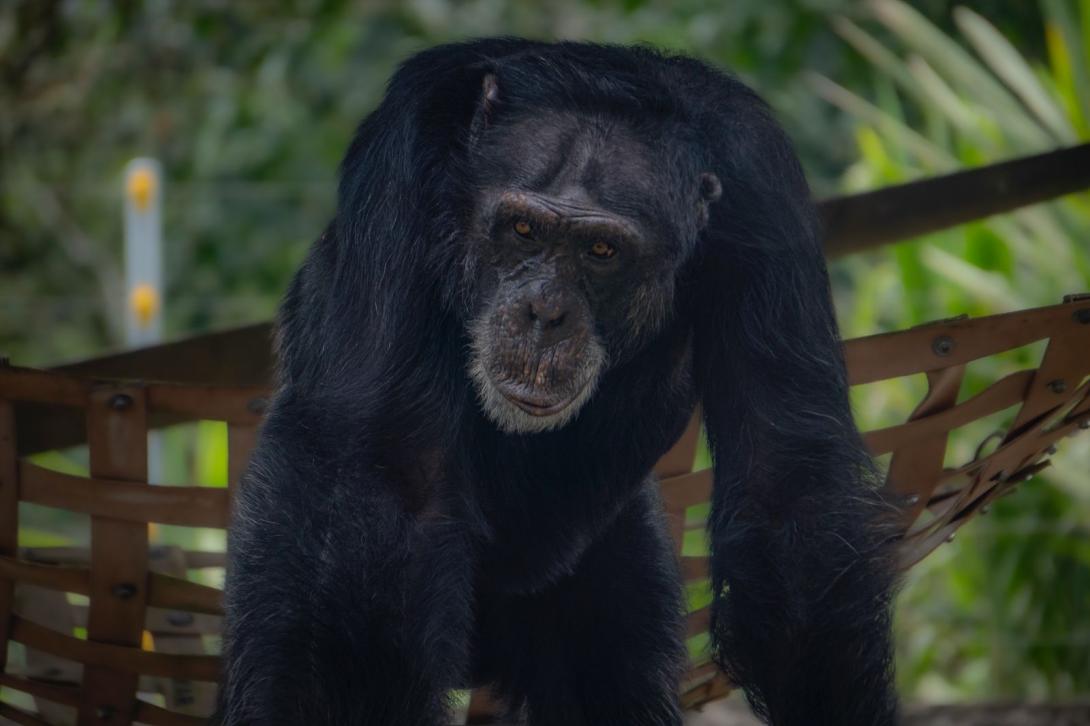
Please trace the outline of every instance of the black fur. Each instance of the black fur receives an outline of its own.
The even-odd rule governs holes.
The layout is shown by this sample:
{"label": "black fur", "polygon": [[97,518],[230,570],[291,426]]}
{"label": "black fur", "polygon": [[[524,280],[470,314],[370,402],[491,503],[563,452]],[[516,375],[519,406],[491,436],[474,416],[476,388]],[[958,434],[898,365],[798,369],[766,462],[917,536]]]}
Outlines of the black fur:
{"label": "black fur", "polygon": [[[679,434],[700,399],[716,466],[712,522],[715,659],[774,724],[893,724],[897,705],[891,682],[889,530],[848,405],[846,380],[813,206],[796,157],[762,102],[742,84],[696,61],[640,49],[496,39],[435,48],[411,58],[393,77],[383,104],[363,122],[343,164],[338,211],[291,285],[280,313],[280,384],[238,501],[230,539],[223,723],[434,724],[449,722],[447,690],[490,681],[512,713],[538,726],[681,724],[676,692],[684,661],[679,578],[649,470]],[[602,340],[609,359],[592,396],[565,426],[535,433],[503,432],[482,409],[469,374],[472,324],[485,300],[508,295],[495,261],[468,240],[480,202],[497,181],[533,189],[518,169],[563,162],[540,132],[572,121],[599,126],[600,138],[621,138],[589,186],[658,241],[652,265],[586,290],[586,325]]]}

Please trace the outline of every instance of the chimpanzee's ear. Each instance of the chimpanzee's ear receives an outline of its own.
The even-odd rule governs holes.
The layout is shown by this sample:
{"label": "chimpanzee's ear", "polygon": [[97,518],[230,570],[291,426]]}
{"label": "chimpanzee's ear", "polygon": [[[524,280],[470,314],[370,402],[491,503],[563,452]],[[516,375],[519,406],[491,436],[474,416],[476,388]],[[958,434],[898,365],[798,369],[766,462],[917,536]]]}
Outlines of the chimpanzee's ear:
{"label": "chimpanzee's ear", "polygon": [[499,88],[495,72],[486,72],[481,82],[480,93],[469,131],[469,145],[473,146],[491,122],[499,101]]}
{"label": "chimpanzee's ear", "polygon": [[713,172],[706,172],[701,174],[698,181],[699,187],[698,214],[698,225],[701,230],[706,226],[710,215],[710,206],[719,200],[722,194],[722,185],[718,177]]}
{"label": "chimpanzee's ear", "polygon": [[483,117],[486,124],[493,108],[499,98],[499,89],[495,73],[488,72],[484,77],[482,81],[481,96],[478,111]]}

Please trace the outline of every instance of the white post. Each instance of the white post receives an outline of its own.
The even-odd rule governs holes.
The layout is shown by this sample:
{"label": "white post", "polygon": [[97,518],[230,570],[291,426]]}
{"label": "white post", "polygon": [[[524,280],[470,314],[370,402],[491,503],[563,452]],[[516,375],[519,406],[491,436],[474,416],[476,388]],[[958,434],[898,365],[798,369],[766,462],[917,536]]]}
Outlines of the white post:
{"label": "white post", "polygon": [[124,240],[125,245],[126,295],[126,345],[133,347],[158,343],[161,337],[162,279],[161,244],[161,174],[158,162],[154,159],[138,158],[130,161],[125,170]]}
{"label": "white post", "polygon": [[[127,347],[147,346],[160,342],[162,331],[162,225],[161,216],[162,182],[160,166],[156,160],[148,158],[135,158],[126,165],[124,176],[124,246],[126,293],[125,327]],[[157,432],[149,432],[148,449],[148,475],[150,483],[161,483],[162,441]]]}

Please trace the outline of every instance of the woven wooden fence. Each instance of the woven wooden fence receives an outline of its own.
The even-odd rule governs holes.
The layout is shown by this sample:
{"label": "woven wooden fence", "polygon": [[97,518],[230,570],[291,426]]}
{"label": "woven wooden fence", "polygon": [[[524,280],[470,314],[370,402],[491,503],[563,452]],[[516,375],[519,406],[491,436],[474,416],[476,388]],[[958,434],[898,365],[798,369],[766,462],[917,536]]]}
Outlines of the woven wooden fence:
{"label": "woven wooden fence", "polygon": [[[221,629],[220,591],[189,579],[192,571],[224,565],[222,552],[191,552],[149,544],[149,523],[220,528],[227,526],[231,496],[254,443],[267,392],[263,388],[159,384],[106,381],[8,366],[0,368],[0,645],[12,640],[25,646],[25,664],[4,663],[0,647],[0,685],[33,696],[36,712],[0,703],[0,716],[22,724],[199,724],[213,709],[219,662],[209,638]],[[926,555],[987,504],[1040,469],[1059,440],[1090,425],[1090,298],[1073,298],[1057,306],[972,320],[960,319],[846,342],[846,353],[853,386],[924,372],[929,389],[906,423],[865,433],[875,455],[890,453],[888,486],[905,504],[906,533],[901,554],[906,567]],[[150,422],[197,419],[225,421],[228,433],[229,487],[147,485],[146,441]],[[698,508],[709,499],[711,471],[692,471],[700,436],[697,418],[656,467],[687,583],[706,579],[707,557],[684,546],[705,525]],[[20,420],[41,421],[44,413],[77,412],[84,422],[91,476],[74,476],[42,468],[20,454]],[[66,510],[91,517],[91,547],[18,549],[19,502]],[[1049,341],[1038,368],[1012,373],[964,401],[958,397],[967,363],[1041,340]],[[1007,409],[1016,411],[989,451],[953,467],[945,465],[948,432]],[[683,686],[682,701],[691,708],[728,693],[729,685],[703,654],[696,656]],[[467,715],[471,723],[486,723],[492,710],[486,691],[474,692]],[[689,615],[687,637],[699,637],[708,628],[709,608],[701,606]]]}

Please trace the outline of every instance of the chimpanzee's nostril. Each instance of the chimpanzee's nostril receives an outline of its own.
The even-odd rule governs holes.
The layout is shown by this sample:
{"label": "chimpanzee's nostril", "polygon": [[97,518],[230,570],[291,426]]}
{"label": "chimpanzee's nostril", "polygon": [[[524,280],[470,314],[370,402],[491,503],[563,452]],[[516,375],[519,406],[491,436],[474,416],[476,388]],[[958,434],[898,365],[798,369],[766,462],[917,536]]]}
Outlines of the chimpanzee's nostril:
{"label": "chimpanzee's nostril", "polygon": [[561,306],[544,300],[536,300],[530,302],[527,307],[529,320],[532,322],[540,321],[544,326],[550,327],[554,327],[563,323],[567,313]]}
{"label": "chimpanzee's nostril", "polygon": [[567,301],[562,295],[535,295],[528,300],[524,310],[524,324],[541,334],[547,334],[545,340],[552,341],[564,335],[570,322]]}

